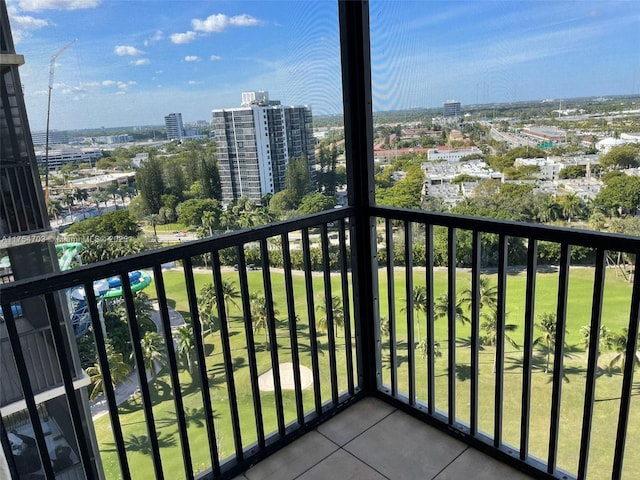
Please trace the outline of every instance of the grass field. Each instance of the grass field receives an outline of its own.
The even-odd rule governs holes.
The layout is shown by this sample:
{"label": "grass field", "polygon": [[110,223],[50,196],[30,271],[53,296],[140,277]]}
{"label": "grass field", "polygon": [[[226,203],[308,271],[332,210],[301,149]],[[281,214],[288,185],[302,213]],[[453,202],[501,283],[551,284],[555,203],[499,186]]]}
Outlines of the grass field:
{"label": "grass field", "polygon": [[[589,323],[593,282],[593,268],[574,268],[570,275],[566,340],[571,354],[565,360],[566,381],[563,385],[558,466],[573,473],[577,470],[586,370],[586,357],[579,328]],[[618,415],[622,376],[618,368],[598,376],[589,468],[589,478],[610,477]],[[168,376],[164,370],[152,386],[154,420],[160,436],[162,461],[167,478],[183,478],[182,462],[172,390]],[[242,438],[245,447],[256,440],[255,420],[242,311],[231,306],[229,328]],[[224,458],[235,453],[219,332],[206,337],[207,365],[220,457]],[[551,388],[551,375],[544,373],[545,354],[541,349],[535,348],[535,367],[532,373],[532,403],[530,427],[530,454],[543,459],[547,457]],[[132,476],[136,478],[148,478],[152,468],[148,447],[146,424],[139,398],[120,405],[120,415],[125,437]],[[200,384],[192,380],[184,364],[180,376],[194,467],[197,472],[210,467]],[[505,357],[503,435],[504,443],[519,446],[522,373],[522,352],[508,345]],[[617,333],[628,324],[631,286],[608,270],[602,322]],[[493,434],[494,390],[493,347],[486,347],[480,353],[479,421],[481,430]],[[398,356],[398,378],[400,391],[407,391],[406,313],[400,310],[405,302],[404,269],[398,269],[395,274]],[[470,350],[460,341],[456,349],[456,417],[463,422],[469,421]],[[507,322],[520,325],[511,335],[518,344],[522,345],[525,289],[525,275],[516,272],[507,278]],[[447,412],[447,327],[445,319],[435,321],[435,336],[443,356],[436,360],[435,407]],[[280,311],[277,335],[279,362],[290,361],[284,276],[275,270],[271,274],[276,308]],[[311,368],[304,275],[294,273],[294,293],[296,312],[302,319],[297,325],[301,364]],[[105,416],[94,422],[108,479],[120,477],[109,418]],[[537,274],[536,313],[554,313],[556,309],[558,276],[556,271]],[[640,457],[633,454],[633,446],[640,441],[640,407],[634,394],[627,437],[627,453],[624,471],[629,477],[640,469]],[[165,283],[170,305],[189,318],[183,274],[177,271],[165,272]],[[319,361],[323,402],[330,399],[329,351],[326,334],[321,334]],[[274,393],[260,393],[266,433],[277,430]],[[339,389],[346,390],[347,374],[344,337],[340,328],[336,349]],[[264,332],[256,333],[256,355],[259,375],[271,368],[270,352],[266,349]],[[416,383],[418,398],[426,402],[426,364],[417,352]],[[284,391],[285,422],[296,420],[294,392]],[[380,270],[380,315],[388,315],[386,272]],[[436,297],[446,291],[447,272],[443,270],[434,273],[434,289]],[[262,291],[262,273],[248,272],[250,291]],[[470,274],[458,270],[456,281],[459,293],[470,286]],[[388,341],[383,347],[383,382],[389,383]],[[324,296],[322,276],[314,276],[314,298],[318,300]],[[305,412],[313,409],[313,386],[303,394]],[[195,273],[198,290],[213,277],[209,274]],[[470,327],[457,324],[457,339],[469,338]],[[425,270],[415,269],[414,284],[425,283]],[[338,275],[332,277],[333,294],[340,294]],[[223,277],[238,283],[238,272],[224,272]],[[424,316],[417,313],[423,337],[425,331]],[[612,353],[603,353],[600,364],[604,366]],[[153,287],[146,291],[153,297]],[[495,285],[495,275],[490,276]]]}

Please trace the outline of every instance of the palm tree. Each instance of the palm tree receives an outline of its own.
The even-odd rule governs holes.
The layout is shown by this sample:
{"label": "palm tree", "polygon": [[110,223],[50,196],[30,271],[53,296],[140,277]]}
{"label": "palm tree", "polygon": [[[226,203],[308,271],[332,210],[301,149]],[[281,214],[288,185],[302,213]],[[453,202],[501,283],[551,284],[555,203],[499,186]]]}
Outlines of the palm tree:
{"label": "palm tree", "polygon": [[[252,293],[250,297],[250,306],[253,325],[253,334],[262,329],[264,332],[264,338],[265,344],[269,343],[267,335],[268,331],[268,325],[269,319],[266,299],[264,295],[256,293]],[[274,316],[279,313],[275,308],[275,303],[274,306]]]}
{"label": "palm tree", "polygon": [[[600,355],[603,350],[609,350],[613,348],[616,337],[606,326],[601,325],[600,330],[598,346],[596,354],[596,367],[598,363],[598,359]],[[590,337],[591,333],[590,326],[584,326],[580,328],[580,332],[583,336],[583,344],[585,349],[588,349],[590,342]]]}
{"label": "palm tree", "polygon": [[562,214],[566,220],[570,223],[573,217],[579,216],[582,212],[584,208],[582,199],[575,194],[569,194],[561,198],[560,202],[562,209]]}
{"label": "palm tree", "polygon": [[[427,315],[427,311],[428,307],[427,302],[427,290],[425,285],[414,286],[412,293],[413,307],[416,313],[423,312],[425,315],[425,327],[426,329]],[[417,320],[418,332],[418,343],[422,341],[421,328],[419,317]],[[401,311],[406,311],[406,306],[401,307]]]}
{"label": "palm tree", "polygon": [[202,330],[203,340],[205,334],[213,333],[217,325],[217,318],[216,314],[217,304],[217,295],[212,283],[208,283],[200,290],[200,294],[198,298],[198,311],[200,320],[202,324]]}
{"label": "palm tree", "polygon": [[538,217],[542,223],[552,222],[560,218],[562,212],[562,208],[551,195],[547,195],[544,199],[538,210]]}
{"label": "palm tree", "polygon": [[193,375],[193,363],[192,358],[194,347],[193,329],[189,323],[176,328],[176,337],[178,350],[178,354],[184,358],[187,364],[189,373]]}
{"label": "palm tree", "polygon": [[57,221],[62,210],[62,208],[59,201],[52,198],[49,198],[49,200],[47,204],[47,212],[50,217],[53,216]]}
{"label": "palm tree", "polygon": [[209,236],[213,236],[213,229],[218,223],[216,214],[212,211],[205,211],[203,214],[201,219],[202,227],[208,230]]}
{"label": "palm tree", "polygon": [[152,380],[155,380],[155,364],[158,363],[162,368],[166,363],[166,358],[163,349],[163,339],[161,335],[156,332],[146,332],[144,336],[140,341],[144,366],[146,370],[151,372]]}
{"label": "palm tree", "polygon": [[157,226],[160,222],[160,216],[157,214],[151,214],[146,217],[147,222],[152,226],[154,233],[155,241],[158,242],[157,232],[156,228]]}
{"label": "palm tree", "polygon": [[[485,345],[495,347],[497,342],[497,313],[492,315],[483,314],[482,316],[484,320],[481,322],[480,327],[481,334],[479,339],[481,345]],[[515,348],[519,348],[518,344],[515,341],[508,333],[516,330],[518,326],[515,324],[504,324],[504,339]],[[497,355],[497,350],[494,358],[493,373],[496,373]]]}
{"label": "palm tree", "polygon": [[[498,292],[497,285],[490,285],[490,278],[486,276],[480,276],[478,288],[480,297],[479,302],[479,307],[480,311],[487,309],[492,313],[495,314],[497,310],[497,304]],[[461,303],[466,306],[470,311],[473,301],[473,294],[472,289],[468,288],[462,292]]]}
{"label": "palm tree", "polygon": [[[344,311],[340,297],[336,296],[332,296],[331,301],[331,309],[336,337],[338,334],[338,327],[344,327]],[[318,329],[321,331],[327,331],[327,307],[323,300],[321,299],[318,304],[316,310],[325,312],[325,315],[318,319]]]}
{"label": "palm tree", "polygon": [[542,334],[534,340],[534,346],[543,343],[546,350],[546,360],[545,373],[549,373],[550,358],[551,352],[555,345],[556,333],[556,314],[550,313],[544,313],[539,315],[539,319],[535,326],[541,330]]}
{"label": "palm tree", "polygon": [[[439,296],[434,306],[435,316],[435,320],[442,318],[448,318],[449,301],[447,292]],[[457,320],[464,324],[469,323],[470,319],[466,316],[463,307],[463,302],[460,298],[455,305],[455,316]]]}
{"label": "palm tree", "polygon": [[[115,352],[111,344],[106,342],[107,356],[112,385],[114,389],[118,383],[127,379],[130,369],[128,365],[124,361],[121,353]],[[90,395],[90,400],[94,400],[101,393],[106,393],[104,381],[101,368],[99,363],[94,363],[94,365],[88,367],[86,371],[90,378],[92,389]]]}
{"label": "palm tree", "polygon": [[229,303],[233,304],[236,308],[240,308],[235,300],[240,298],[240,293],[236,286],[235,282],[228,280],[222,280],[222,285],[223,299],[225,303],[226,310],[227,316],[229,313]]}
{"label": "palm tree", "polygon": [[[624,369],[625,362],[627,361],[626,354],[627,345],[628,339],[628,328],[623,328],[620,334],[613,334],[613,344],[617,354],[611,361],[609,365],[610,369],[617,364],[621,362],[621,369]],[[637,351],[633,355],[634,370],[636,366],[640,366],[640,357]]]}
{"label": "palm tree", "polygon": [[[152,314],[153,310],[151,306],[150,301],[146,293],[140,291],[135,293],[133,298],[136,320],[142,334],[151,331],[155,332],[157,328],[152,319]],[[118,302],[115,310],[124,323],[128,323],[128,314],[125,302],[121,298]]]}

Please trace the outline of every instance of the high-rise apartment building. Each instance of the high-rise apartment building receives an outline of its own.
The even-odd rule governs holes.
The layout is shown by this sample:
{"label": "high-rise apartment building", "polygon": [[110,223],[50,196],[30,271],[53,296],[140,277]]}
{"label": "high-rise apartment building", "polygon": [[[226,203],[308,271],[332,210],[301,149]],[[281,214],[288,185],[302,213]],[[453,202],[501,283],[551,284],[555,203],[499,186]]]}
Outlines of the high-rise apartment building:
{"label": "high-rise apartment building", "polygon": [[175,140],[179,142],[183,140],[184,134],[184,128],[181,113],[169,113],[165,118],[165,124],[167,136],[167,140]]}
{"label": "high-rise apartment building", "polygon": [[222,191],[222,202],[226,204],[243,196],[257,202],[266,194],[272,194],[285,189],[285,169],[290,158],[306,155],[312,182],[315,178],[315,140],[313,136],[312,113],[309,106],[282,106],[279,101],[269,100],[268,92],[264,91],[242,93],[242,107],[212,110],[212,126],[215,134]]}
{"label": "high-rise apartment building", "polygon": [[[0,313],[0,418],[2,447],[10,443],[11,449],[0,448],[0,477],[5,478],[3,470],[9,469],[11,478],[52,478],[52,470],[58,478],[102,478],[89,409],[86,387],[91,381],[81,368],[63,291],[52,299],[57,305],[57,315],[50,315],[44,297],[31,297],[5,307]],[[2,78],[0,85],[0,240],[0,283],[7,283],[28,279],[58,270],[58,262],[53,242],[54,234],[50,228],[17,68],[24,63],[23,55],[16,55],[7,14],[6,2],[0,1],[0,67]],[[41,463],[42,453],[36,443],[36,431],[43,433],[50,465]],[[68,397],[59,364],[64,365],[71,376],[72,392]],[[16,364],[13,353],[18,346],[22,349],[24,364]],[[81,450],[87,452],[84,466],[79,459]],[[76,440],[78,431],[74,426],[83,431],[81,443]],[[34,400],[30,408],[27,400]]]}
{"label": "high-rise apartment building", "polygon": [[448,100],[444,102],[443,109],[443,117],[457,117],[461,116],[461,102],[454,100]]}

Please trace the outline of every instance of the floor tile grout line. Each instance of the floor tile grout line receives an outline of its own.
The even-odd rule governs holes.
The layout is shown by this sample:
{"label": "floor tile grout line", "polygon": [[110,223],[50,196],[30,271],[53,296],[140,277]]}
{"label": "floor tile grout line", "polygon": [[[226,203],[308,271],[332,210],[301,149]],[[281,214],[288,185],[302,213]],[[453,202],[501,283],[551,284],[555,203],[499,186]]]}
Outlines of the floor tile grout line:
{"label": "floor tile grout line", "polygon": [[387,476],[365,461],[356,455],[349,451],[343,448],[340,448],[349,455],[356,459],[376,472],[383,477],[388,480],[392,480]]}
{"label": "floor tile grout line", "polygon": [[435,480],[436,478],[448,468],[459,458],[468,450],[472,447],[467,445],[463,450],[446,465],[438,472],[433,476],[431,480]]}
{"label": "floor tile grout line", "polygon": [[325,435],[316,428],[315,432],[316,431],[335,444],[340,448],[342,448],[356,439],[381,422],[397,411],[399,409],[393,408],[393,410],[383,417],[349,440],[344,443],[344,445],[337,444],[334,440]]}

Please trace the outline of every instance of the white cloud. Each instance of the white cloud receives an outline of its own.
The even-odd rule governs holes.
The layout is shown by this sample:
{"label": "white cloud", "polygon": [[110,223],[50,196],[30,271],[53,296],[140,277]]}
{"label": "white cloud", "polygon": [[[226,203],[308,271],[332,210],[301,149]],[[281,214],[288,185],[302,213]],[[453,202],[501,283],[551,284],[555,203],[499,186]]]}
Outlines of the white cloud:
{"label": "white cloud", "polygon": [[147,46],[152,43],[157,42],[163,39],[164,38],[163,33],[161,30],[156,30],[156,31],[153,36],[147,39],[143,42],[145,46]]}
{"label": "white cloud", "polygon": [[100,4],[101,0],[20,0],[19,3],[20,8],[25,11],[38,11],[51,9],[60,10],[71,10],[93,8],[97,7]]}
{"label": "white cloud", "polygon": [[15,43],[19,43],[24,38],[28,36],[30,31],[39,29],[49,25],[48,21],[30,16],[16,15],[11,15],[11,21],[13,38]]}
{"label": "white cloud", "polygon": [[218,61],[222,59],[222,57],[218,55],[211,55],[210,58],[211,61]]}
{"label": "white cloud", "polygon": [[188,31],[184,33],[177,33],[170,35],[171,41],[175,44],[186,44],[192,42],[197,36],[196,32],[192,31]]}
{"label": "white cloud", "polygon": [[201,81],[189,80],[188,83],[188,85],[197,85],[202,84],[205,82]]}
{"label": "white cloud", "polygon": [[243,27],[252,26],[256,26],[260,24],[260,21],[254,17],[246,14],[235,16],[230,18],[230,24],[234,26],[239,26]]}
{"label": "white cloud", "polygon": [[112,80],[104,80],[103,82],[102,80],[102,85],[105,86],[113,86],[117,84],[117,82]]}
{"label": "white cloud", "polygon": [[197,62],[201,61],[200,57],[199,57],[195,55],[189,55],[184,57],[184,61],[187,62]]}
{"label": "white cloud", "polygon": [[140,59],[133,61],[130,62],[131,65],[138,66],[146,65],[150,64],[150,60],[146,58],[142,59]]}
{"label": "white cloud", "polygon": [[135,56],[143,54],[144,52],[132,46],[119,45],[114,48],[114,53],[119,56]]}
{"label": "white cloud", "polygon": [[128,81],[127,84],[131,86],[131,85],[135,85],[138,83],[135,81]]}
{"label": "white cloud", "polygon": [[246,27],[259,25],[260,21],[254,17],[246,14],[230,17],[224,14],[214,14],[203,20],[195,18],[191,21],[193,29],[198,32],[212,33],[215,32],[222,32],[229,26]]}
{"label": "white cloud", "polygon": [[115,92],[115,95],[123,95],[127,93],[127,92],[123,90],[118,90],[120,91]]}
{"label": "white cloud", "polygon": [[163,70],[156,70],[155,73],[158,74],[162,74],[163,72]]}

